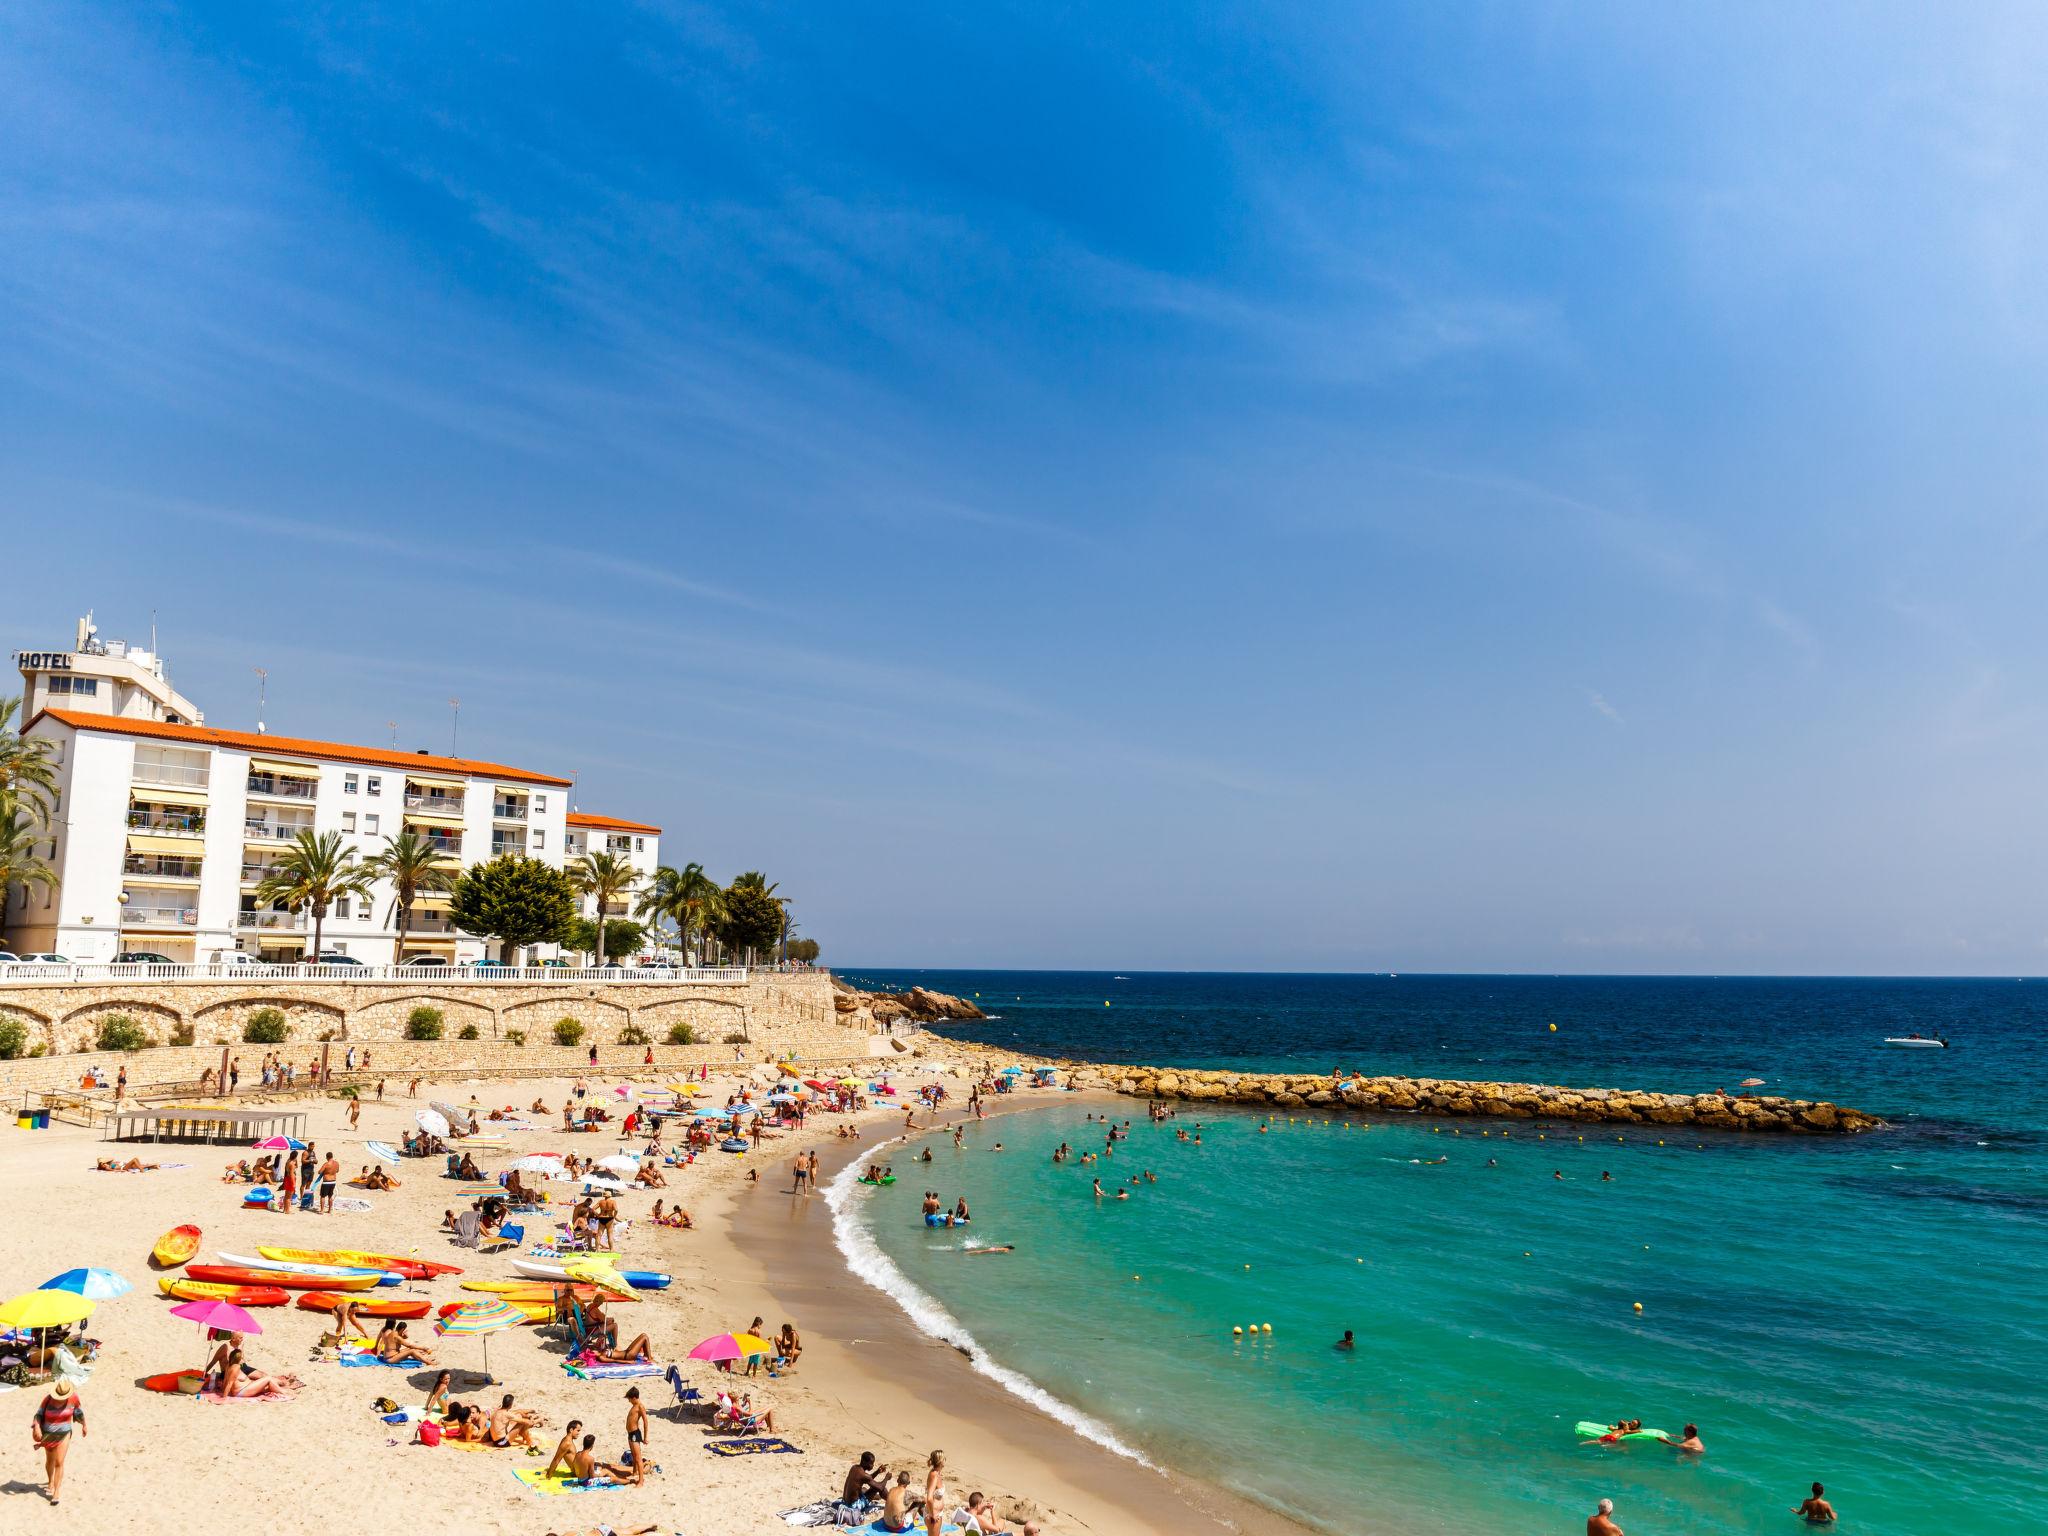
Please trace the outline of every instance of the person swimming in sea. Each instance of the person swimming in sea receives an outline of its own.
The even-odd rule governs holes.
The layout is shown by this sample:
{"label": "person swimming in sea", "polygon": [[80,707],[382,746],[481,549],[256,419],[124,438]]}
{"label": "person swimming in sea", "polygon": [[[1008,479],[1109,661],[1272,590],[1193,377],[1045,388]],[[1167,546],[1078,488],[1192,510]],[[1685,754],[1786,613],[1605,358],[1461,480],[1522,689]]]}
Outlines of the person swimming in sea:
{"label": "person swimming in sea", "polygon": [[1334,1344],[1333,1348],[1345,1351],[1350,1351],[1355,1349],[1354,1331],[1346,1328],[1341,1339]]}
{"label": "person swimming in sea", "polygon": [[1118,1200],[1126,1200],[1130,1198],[1129,1190],[1120,1188],[1116,1193],[1115,1198]]}
{"label": "person swimming in sea", "polygon": [[1811,1483],[1811,1496],[1792,1511],[1811,1525],[1833,1524],[1838,1516],[1831,1504],[1825,1497],[1823,1485],[1818,1481]]}
{"label": "person swimming in sea", "polygon": [[919,1159],[920,1162],[929,1163],[933,1161],[933,1154],[928,1146],[923,1151]]}
{"label": "person swimming in sea", "polygon": [[1676,1438],[1666,1435],[1662,1437],[1663,1443],[1682,1452],[1694,1454],[1703,1454],[1704,1448],[1696,1425],[1688,1423],[1680,1437]]}
{"label": "person swimming in sea", "polygon": [[1093,1180],[1093,1187],[1092,1191],[1095,1197],[1099,1200],[1104,1196],[1104,1191],[1099,1176]]}

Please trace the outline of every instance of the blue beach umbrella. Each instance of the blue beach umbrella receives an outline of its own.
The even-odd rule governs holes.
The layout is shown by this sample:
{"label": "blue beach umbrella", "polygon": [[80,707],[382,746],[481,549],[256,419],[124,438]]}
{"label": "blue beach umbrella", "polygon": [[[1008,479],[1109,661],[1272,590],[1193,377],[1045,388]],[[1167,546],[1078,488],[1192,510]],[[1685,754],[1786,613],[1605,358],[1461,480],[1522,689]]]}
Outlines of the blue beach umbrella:
{"label": "blue beach umbrella", "polygon": [[39,1289],[74,1293],[95,1301],[111,1299],[128,1293],[132,1288],[130,1282],[111,1270],[93,1267],[81,1267],[67,1271],[43,1283]]}
{"label": "blue beach umbrella", "polygon": [[374,1158],[395,1165],[400,1162],[400,1155],[394,1148],[382,1142],[373,1140],[365,1143],[365,1148]]}

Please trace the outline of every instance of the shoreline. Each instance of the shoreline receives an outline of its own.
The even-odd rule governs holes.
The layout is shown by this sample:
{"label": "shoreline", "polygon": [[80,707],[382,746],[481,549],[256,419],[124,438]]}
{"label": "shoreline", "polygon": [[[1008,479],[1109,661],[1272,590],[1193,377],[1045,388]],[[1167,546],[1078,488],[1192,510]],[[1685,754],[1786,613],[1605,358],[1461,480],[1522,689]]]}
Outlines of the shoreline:
{"label": "shoreline", "polygon": [[[836,1395],[859,1396],[838,1406],[866,1428],[883,1459],[896,1462],[935,1446],[948,1450],[949,1470],[971,1466],[983,1480],[973,1484],[1010,1507],[1036,1508],[1052,1530],[1151,1533],[1162,1529],[1247,1536],[1297,1536],[1316,1529],[1178,1468],[1164,1467],[1106,1446],[976,1367],[960,1346],[923,1330],[894,1296],[858,1277],[839,1246],[827,1198],[758,1189],[740,1198],[749,1204],[772,1194],[791,1206],[786,1221],[727,1224],[727,1234],[787,1315],[808,1317],[819,1342],[806,1349],[803,1371],[810,1376],[814,1354],[831,1373]],[[970,1117],[963,1108],[928,1117],[917,1129],[855,1144],[833,1140],[819,1148],[823,1184],[883,1148],[911,1143]],[[1115,1104],[1114,1094],[1090,1091],[989,1105],[989,1119],[1072,1103]]]}

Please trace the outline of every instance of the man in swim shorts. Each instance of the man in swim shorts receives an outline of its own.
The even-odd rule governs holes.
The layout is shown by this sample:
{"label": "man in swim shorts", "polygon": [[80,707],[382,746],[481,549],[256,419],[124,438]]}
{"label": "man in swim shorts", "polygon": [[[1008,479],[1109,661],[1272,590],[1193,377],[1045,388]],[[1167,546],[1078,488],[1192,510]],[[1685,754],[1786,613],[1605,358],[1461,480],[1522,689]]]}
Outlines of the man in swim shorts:
{"label": "man in swim shorts", "polygon": [[876,1472],[876,1457],[873,1451],[862,1452],[859,1460],[848,1470],[843,1485],[840,1503],[849,1506],[856,1505],[886,1492],[886,1475]]}
{"label": "man in swim shorts", "polygon": [[538,1417],[533,1412],[514,1408],[514,1394],[507,1393],[502,1396],[500,1408],[490,1414],[487,1426],[487,1436],[490,1444],[499,1448],[517,1447],[534,1450],[530,1431]]}
{"label": "man in swim shorts", "polygon": [[334,1195],[340,1169],[339,1161],[331,1150],[319,1167],[319,1210],[321,1214],[332,1214]]}
{"label": "man in swim shorts", "polygon": [[1665,1443],[1682,1452],[1701,1454],[1704,1450],[1696,1425],[1689,1423],[1685,1426],[1682,1436],[1675,1439],[1667,1435],[1662,1437]]}
{"label": "man in swim shorts", "polygon": [[1622,1529],[1611,1519],[1614,1507],[1613,1501],[1609,1498],[1603,1498],[1599,1501],[1595,1514],[1587,1519],[1587,1536],[1623,1536]]}
{"label": "man in swim shorts", "polygon": [[565,1427],[564,1432],[543,1474],[544,1478],[553,1477],[559,1471],[568,1470],[573,1457],[578,1434],[582,1427],[582,1421],[572,1419]]}

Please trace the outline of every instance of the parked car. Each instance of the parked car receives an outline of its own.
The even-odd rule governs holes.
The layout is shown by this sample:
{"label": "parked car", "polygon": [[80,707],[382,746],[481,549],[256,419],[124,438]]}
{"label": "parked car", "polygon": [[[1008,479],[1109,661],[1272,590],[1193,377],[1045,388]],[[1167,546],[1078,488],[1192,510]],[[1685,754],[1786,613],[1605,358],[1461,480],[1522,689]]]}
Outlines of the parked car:
{"label": "parked car", "polygon": [[502,960],[490,959],[481,959],[465,963],[468,968],[483,970],[488,969],[514,969],[509,963]]}
{"label": "parked car", "polygon": [[21,963],[30,964],[57,964],[62,965],[72,963],[68,958],[60,954],[52,952],[27,954],[20,957]]}
{"label": "parked car", "polygon": [[358,958],[339,952],[322,952],[310,963],[331,966],[362,966],[363,962]]}
{"label": "parked car", "polygon": [[398,961],[399,966],[414,968],[449,968],[453,963],[446,957],[438,954],[422,952],[406,956]]}
{"label": "parked car", "polygon": [[20,962],[20,957],[12,952],[0,950],[0,964],[12,964]]}
{"label": "parked car", "polygon": [[242,951],[232,950],[214,950],[209,953],[206,964],[219,970],[269,973],[274,970],[274,966]]}
{"label": "parked car", "polygon": [[116,955],[114,963],[123,964],[176,964],[169,956],[156,952],[137,951],[124,951]]}

